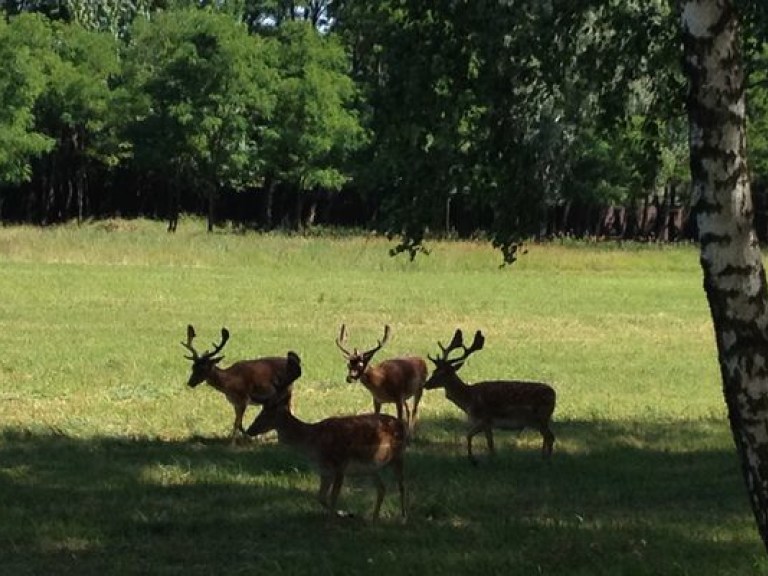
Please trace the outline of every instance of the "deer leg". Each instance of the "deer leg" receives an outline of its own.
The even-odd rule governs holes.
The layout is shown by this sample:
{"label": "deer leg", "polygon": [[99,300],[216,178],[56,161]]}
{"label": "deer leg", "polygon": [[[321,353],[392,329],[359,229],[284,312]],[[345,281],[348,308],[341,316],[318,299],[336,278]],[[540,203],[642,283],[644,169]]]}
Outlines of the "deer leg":
{"label": "deer leg", "polygon": [[408,430],[410,430],[411,414],[410,408],[406,400],[403,397],[398,403],[398,419],[402,421],[406,426]]}
{"label": "deer leg", "polygon": [[466,437],[467,441],[467,450],[470,461],[473,465],[477,465],[477,461],[473,454],[472,449],[472,440],[475,435],[484,430],[485,426],[485,422],[475,422],[472,426],[468,432]]}
{"label": "deer leg", "polygon": [[332,475],[325,473],[327,474],[321,474],[321,480],[320,485],[317,496],[318,500],[323,507],[328,510],[332,511],[328,501],[328,497],[333,483],[333,479]]}
{"label": "deer leg", "polygon": [[485,428],[484,432],[486,437],[487,444],[490,455],[495,456],[495,451],[493,435],[493,428],[489,423]]}
{"label": "deer leg", "polygon": [[331,512],[343,517],[348,515],[342,511],[337,511],[337,502],[344,478],[344,473],[342,469],[334,473],[333,481],[330,496],[330,508]]}
{"label": "deer leg", "polygon": [[245,435],[245,431],[242,424],[244,415],[246,408],[247,404],[242,403],[233,403],[233,407],[235,412],[235,418],[232,431],[231,442],[234,446],[237,442],[238,435]]}
{"label": "deer leg", "polygon": [[373,401],[374,409],[374,413],[376,414],[380,414],[382,405],[382,403],[375,399]]}
{"label": "deer leg", "polygon": [[375,521],[378,519],[381,506],[385,496],[386,492],[386,487],[384,483],[378,473],[374,472],[372,476],[377,492],[376,502],[373,513],[372,520]]}
{"label": "deer leg", "polygon": [[546,422],[541,425],[540,430],[543,439],[542,454],[544,458],[548,458],[551,456],[553,449],[553,445],[555,441],[555,437],[549,426]]}
{"label": "deer leg", "polygon": [[403,464],[402,458],[396,457],[391,464],[397,482],[400,495],[401,509],[401,514],[403,519],[406,520],[407,518],[406,493],[404,481]]}
{"label": "deer leg", "polygon": [[421,399],[423,392],[423,388],[419,388],[414,396],[412,413],[411,414],[411,430],[415,427],[417,421],[418,409]]}

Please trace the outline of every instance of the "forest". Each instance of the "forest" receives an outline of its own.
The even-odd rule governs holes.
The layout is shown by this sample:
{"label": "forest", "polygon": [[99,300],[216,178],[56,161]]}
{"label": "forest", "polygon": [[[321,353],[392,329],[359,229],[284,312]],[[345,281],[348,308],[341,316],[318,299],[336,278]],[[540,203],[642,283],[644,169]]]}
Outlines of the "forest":
{"label": "forest", "polygon": [[[533,237],[577,236],[673,240],[695,237],[690,195],[686,93],[678,13],[672,0],[383,0],[371,3],[346,0],[112,0],[2,1],[0,22],[0,221],[45,224],[120,216],[165,219],[173,232],[182,212],[206,216],[209,230],[228,222],[243,229],[306,228],[317,224],[375,230],[402,239],[398,249],[415,254],[428,234],[487,238],[513,260],[520,241]],[[759,1],[741,2],[747,88],[749,157],[758,235],[767,239],[768,122],[768,9]]]}

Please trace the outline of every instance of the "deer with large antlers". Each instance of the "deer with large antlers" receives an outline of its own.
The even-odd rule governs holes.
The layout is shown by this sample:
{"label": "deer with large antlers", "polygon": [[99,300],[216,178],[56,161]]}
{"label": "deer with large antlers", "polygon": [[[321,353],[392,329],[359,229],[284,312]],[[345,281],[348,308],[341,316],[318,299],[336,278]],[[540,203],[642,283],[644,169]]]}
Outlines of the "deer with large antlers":
{"label": "deer with large antlers", "polygon": [[[425,385],[425,389],[445,388],[446,397],[467,414],[470,425],[466,438],[468,455],[471,463],[478,464],[472,452],[472,438],[479,433],[484,431],[490,455],[495,454],[493,435],[493,428],[520,430],[526,428],[536,428],[543,437],[542,455],[547,458],[551,455],[555,438],[550,425],[556,401],[556,391],[546,383],[516,380],[480,382],[469,386],[456,373],[471,354],[483,348],[485,339],[478,329],[471,346],[465,347],[461,330],[457,330],[447,348],[438,342],[442,354],[437,357],[427,356],[436,367]],[[462,354],[454,359],[448,356],[456,349],[462,349]]]}
{"label": "deer with large antlers", "polygon": [[407,430],[403,422],[387,415],[373,414],[328,418],[315,423],[307,423],[294,416],[290,407],[291,392],[289,388],[263,405],[262,410],[246,432],[250,435],[257,435],[273,430],[277,430],[279,442],[298,447],[312,460],[319,470],[321,482],[317,496],[322,506],[332,514],[344,515],[336,507],[340,490],[346,473],[367,474],[373,478],[377,489],[377,496],[372,519],[377,519],[387,489],[378,472],[386,467],[392,468],[398,484],[402,518],[407,518],[406,498],[403,474],[403,458],[406,445]]}
{"label": "deer with large antlers", "polygon": [[[374,413],[379,414],[383,403],[395,403],[398,418],[407,424],[409,431],[413,430],[417,420],[419,403],[421,399],[427,375],[427,365],[423,358],[415,356],[398,357],[386,360],[374,366],[369,365],[372,358],[388,341],[391,328],[386,324],[383,337],[372,349],[360,352],[355,347],[351,353],[344,345],[346,338],[346,328],[343,324],[335,343],[346,359],[348,371],[347,382],[359,381],[366,387],[373,397]],[[407,402],[413,396],[413,407],[411,410]]]}
{"label": "deer with large antlers", "polygon": [[245,434],[242,422],[248,404],[262,404],[274,396],[278,389],[285,390],[301,375],[301,364],[299,356],[290,350],[285,357],[267,357],[251,360],[239,361],[224,369],[217,367],[223,358],[219,354],[229,339],[230,334],[226,328],[222,328],[220,343],[213,343],[213,350],[200,353],[193,347],[192,342],[196,335],[193,325],[187,327],[187,341],[180,344],[192,354],[184,357],[192,362],[192,369],[187,386],[195,387],[204,381],[224,394],[233,407],[235,414],[231,438],[233,443],[237,442],[238,434]]}

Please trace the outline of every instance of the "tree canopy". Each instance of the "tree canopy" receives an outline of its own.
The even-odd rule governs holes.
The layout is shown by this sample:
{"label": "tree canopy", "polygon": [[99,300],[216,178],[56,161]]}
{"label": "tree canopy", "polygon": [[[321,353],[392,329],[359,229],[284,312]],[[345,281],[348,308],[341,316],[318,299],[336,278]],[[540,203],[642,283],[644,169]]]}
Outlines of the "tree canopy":
{"label": "tree canopy", "polygon": [[[0,81],[5,106],[0,113],[0,218],[44,222],[115,214],[172,217],[184,210],[207,214],[211,227],[219,218],[242,218],[262,226],[311,224],[323,205],[321,222],[362,224],[400,239],[398,250],[416,255],[432,233],[487,237],[500,247],[506,261],[515,261],[520,244],[530,237],[557,234],[665,235],[672,210],[687,211],[685,85],[680,64],[682,48],[675,4],[666,0],[547,0],[440,0],[427,4],[413,0],[383,0],[379,2],[246,0],[234,2],[194,2],[190,0],[112,0],[102,3],[68,0],[60,2],[4,2],[0,46],[4,59]],[[768,168],[765,23],[767,10],[760,2],[743,0],[752,178],[761,182]],[[605,216],[611,207],[620,207],[625,216],[609,225]]]}

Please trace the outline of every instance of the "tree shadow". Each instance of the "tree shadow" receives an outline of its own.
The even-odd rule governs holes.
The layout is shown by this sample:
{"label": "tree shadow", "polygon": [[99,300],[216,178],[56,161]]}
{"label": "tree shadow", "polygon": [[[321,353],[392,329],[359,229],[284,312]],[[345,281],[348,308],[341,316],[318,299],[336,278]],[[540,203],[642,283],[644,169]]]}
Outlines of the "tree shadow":
{"label": "tree shadow", "polygon": [[[232,449],[224,440],[191,439],[182,442],[104,437],[81,439],[7,429],[0,436],[0,564],[7,574],[208,574],[217,573],[322,574],[447,573],[568,574],[759,574],[768,569],[752,520],[734,452],[722,447],[724,431],[712,423],[558,422],[558,442],[551,462],[541,460],[537,435],[514,439],[499,434],[499,455],[473,468],[466,459],[460,419],[423,420],[406,462],[410,516],[407,525],[397,519],[397,493],[390,481],[382,520],[375,525],[359,517],[349,520],[329,519],[314,499],[317,479],[300,454],[269,441]],[[375,494],[367,481],[349,479],[341,493],[342,506],[369,515]]]}

